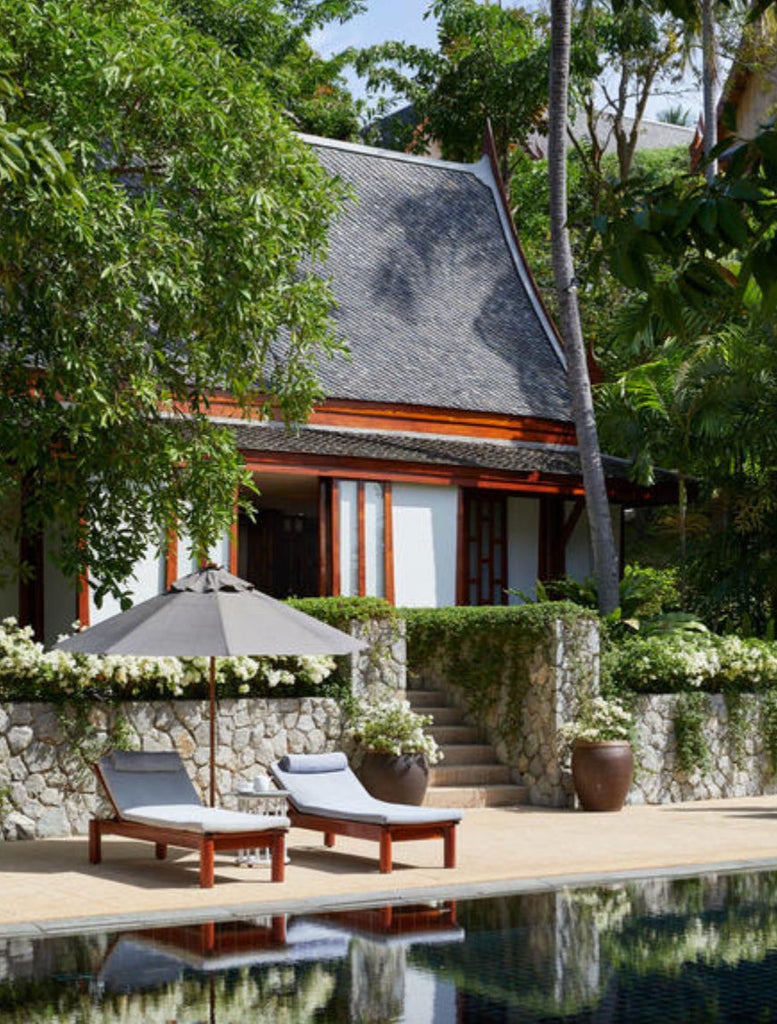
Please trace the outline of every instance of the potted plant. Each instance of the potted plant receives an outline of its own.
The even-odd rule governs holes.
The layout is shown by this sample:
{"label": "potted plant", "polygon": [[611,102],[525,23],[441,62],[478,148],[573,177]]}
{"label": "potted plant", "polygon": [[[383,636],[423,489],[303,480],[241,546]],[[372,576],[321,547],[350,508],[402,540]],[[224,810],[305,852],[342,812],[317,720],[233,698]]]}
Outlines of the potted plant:
{"label": "potted plant", "polygon": [[393,802],[421,805],[429,780],[429,767],[442,759],[443,754],[433,737],[424,732],[425,727],[432,723],[432,716],[414,712],[408,701],[390,699],[381,701],[360,701],[346,731],[359,746],[363,754],[358,774],[366,789],[376,798]]}
{"label": "potted plant", "polygon": [[616,700],[610,700],[597,696],[584,702],[576,718],[560,728],[560,734],[572,747],[572,775],[576,793],[582,807],[590,811],[615,811],[622,809],[633,778],[633,754],[630,739],[630,732],[633,722],[632,715]]}

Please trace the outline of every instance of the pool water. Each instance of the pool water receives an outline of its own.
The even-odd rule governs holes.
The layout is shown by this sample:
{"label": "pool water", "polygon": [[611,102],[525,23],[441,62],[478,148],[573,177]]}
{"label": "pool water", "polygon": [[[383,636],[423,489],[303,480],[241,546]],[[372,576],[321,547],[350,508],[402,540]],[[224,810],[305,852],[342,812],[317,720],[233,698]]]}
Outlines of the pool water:
{"label": "pool water", "polygon": [[0,1021],[16,1024],[238,1024],[313,1024],[419,1024],[569,1022],[630,1022],[777,1022],[777,872],[658,879],[607,886],[322,913],[283,915],[39,939],[0,936]]}

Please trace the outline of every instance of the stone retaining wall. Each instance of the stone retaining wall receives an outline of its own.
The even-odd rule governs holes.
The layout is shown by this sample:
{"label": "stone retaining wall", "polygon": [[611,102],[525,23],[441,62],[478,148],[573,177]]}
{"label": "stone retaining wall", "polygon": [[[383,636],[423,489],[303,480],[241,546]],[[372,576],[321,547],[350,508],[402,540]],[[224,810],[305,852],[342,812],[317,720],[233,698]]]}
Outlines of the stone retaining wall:
{"label": "stone retaining wall", "polygon": [[[75,752],[59,707],[40,703],[19,703],[0,706],[0,826],[4,840],[85,834],[89,819],[103,804],[86,757]],[[220,700],[218,707],[216,760],[217,804],[230,807],[230,796],[239,781],[249,781],[284,753],[304,753],[338,749],[343,724],[340,708],[332,698]],[[153,750],[178,750],[202,795],[209,792],[209,729],[207,701],[130,702],[115,707],[95,707],[90,714],[90,724],[94,730],[87,743],[96,750],[105,744],[110,728],[122,718],[130,748]]]}
{"label": "stone retaining wall", "polygon": [[[0,839],[15,839],[85,834],[89,818],[105,806],[88,763],[108,745],[111,732],[120,726],[125,747],[149,750],[178,750],[202,795],[209,789],[209,722],[207,701],[162,700],[93,706],[89,711],[88,735],[71,721],[62,705],[27,703],[0,704]],[[236,785],[266,771],[269,764],[285,753],[315,753],[342,747],[343,713],[335,699],[322,697],[280,698],[221,699],[218,704],[216,747],[217,804],[229,808]],[[379,696],[404,691],[406,681],[404,623],[374,622],[352,624],[351,632],[369,645],[351,660],[351,688],[355,694],[371,693]]]}
{"label": "stone retaining wall", "polygon": [[[528,685],[522,695],[519,734],[515,737],[506,737],[499,724],[505,719],[509,697],[504,687],[500,698],[483,717],[471,716],[473,722],[483,728],[500,761],[510,766],[513,782],[527,787],[530,804],[546,806],[566,806],[571,803],[573,791],[570,774],[561,761],[563,751],[558,734],[559,725],[575,716],[581,701],[586,695],[597,693],[599,684],[599,631],[596,621],[582,618],[569,622],[557,620],[551,624],[548,635],[538,643],[530,660]],[[443,689],[456,706],[468,708],[467,696],[455,682],[444,677],[438,666],[425,665],[414,686]]]}
{"label": "stone retaining wall", "polygon": [[708,748],[709,768],[683,772],[677,766],[675,725],[678,695],[644,695],[639,698],[636,709],[635,759],[636,763],[635,781],[629,796],[629,803],[660,803],[729,797],[740,797],[777,792],[777,779],[772,769],[760,726],[761,696],[744,694],[740,697],[743,722],[740,742],[729,725],[730,715],[724,696],[710,694],[703,697],[707,713],[702,728]]}

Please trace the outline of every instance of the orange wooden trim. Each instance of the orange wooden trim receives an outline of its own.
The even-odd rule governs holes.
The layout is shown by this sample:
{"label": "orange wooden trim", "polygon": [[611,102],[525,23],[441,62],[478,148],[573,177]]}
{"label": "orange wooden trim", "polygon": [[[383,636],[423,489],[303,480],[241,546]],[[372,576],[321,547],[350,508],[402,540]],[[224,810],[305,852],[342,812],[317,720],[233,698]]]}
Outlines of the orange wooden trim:
{"label": "orange wooden trim", "polygon": [[428,407],[396,406],[378,403],[361,403],[358,408],[346,408],[344,403],[327,401],[312,410],[308,422],[312,426],[353,427],[363,429],[401,431],[487,438],[529,441],[562,444],[574,444],[576,435],[573,424],[526,418],[444,410]]}
{"label": "orange wooden trim", "polygon": [[384,598],[392,604],[395,603],[394,545],[393,534],[393,502],[392,483],[387,481],[383,486],[383,509],[384,531],[383,556],[384,576]]}
{"label": "orange wooden trim", "polygon": [[362,479],[357,484],[357,577],[358,595],[362,597],[366,596],[366,535],[365,512],[365,483]]}
{"label": "orange wooden trim", "polygon": [[238,545],[239,531],[238,527],[239,523],[239,512],[237,496],[234,503],[233,517],[233,521],[229,529],[228,542],[228,568],[230,573],[234,575],[238,575],[238,562],[239,554]]}
{"label": "orange wooden trim", "polygon": [[[530,495],[548,494],[572,498],[585,495],[582,478],[534,472],[517,472],[396,462],[387,460],[363,460],[352,457],[334,458],[323,456],[284,454],[281,462],[277,453],[242,451],[246,466],[250,471],[280,474],[306,474],[343,479],[404,482],[499,490]],[[638,486],[627,480],[610,480],[607,485],[610,501],[644,505],[676,503],[677,488],[675,483],[662,483],[651,488]]]}
{"label": "orange wooden trim", "polygon": [[168,531],[165,553],[165,590],[169,589],[174,581],[178,578],[178,534],[176,530],[172,529]]}
{"label": "orange wooden trim", "polygon": [[329,541],[331,534],[329,528],[331,516],[331,481],[324,479],[319,479],[319,491],[318,510],[319,514],[318,529],[319,557],[319,596],[327,596],[329,589],[329,581],[331,577],[331,548]]}
{"label": "orange wooden trim", "polygon": [[77,584],[76,609],[76,618],[82,627],[87,627],[91,624],[88,573],[88,568],[84,565],[79,574]]}
{"label": "orange wooden trim", "polygon": [[[339,399],[326,399],[312,409],[308,419],[309,424],[370,429],[407,430],[424,433],[435,433],[456,436],[462,435],[519,440],[574,444],[576,435],[572,421],[561,421],[499,413],[451,409],[442,407]],[[233,397],[225,393],[212,396],[208,410],[211,417],[247,421],[239,404]]]}
{"label": "orange wooden trim", "polygon": [[335,478],[332,482],[331,507],[331,547],[332,569],[332,596],[339,596],[341,592],[340,551],[340,490],[338,482]]}

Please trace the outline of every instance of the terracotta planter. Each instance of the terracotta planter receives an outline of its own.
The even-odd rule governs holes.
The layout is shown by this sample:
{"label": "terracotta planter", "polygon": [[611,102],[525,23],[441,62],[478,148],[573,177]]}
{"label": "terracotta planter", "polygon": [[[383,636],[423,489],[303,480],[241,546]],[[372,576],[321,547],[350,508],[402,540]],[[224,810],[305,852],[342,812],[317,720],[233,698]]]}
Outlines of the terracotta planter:
{"label": "terracotta planter", "polygon": [[591,742],[577,740],[574,745],[572,753],[572,772],[575,789],[582,806],[586,811],[616,811],[622,809],[633,778],[633,751],[628,741],[609,741]]}
{"label": "terracotta planter", "polygon": [[371,795],[385,801],[407,804],[420,805],[423,801],[429,781],[429,766],[424,753],[408,753],[397,755],[373,751],[366,751],[358,773],[360,780]]}

